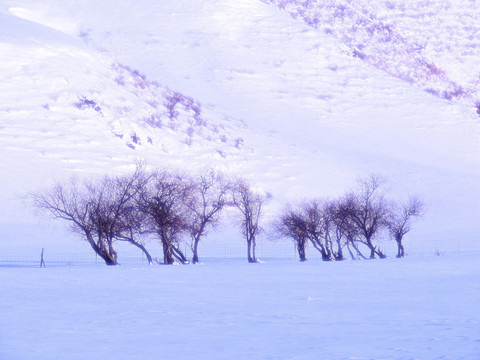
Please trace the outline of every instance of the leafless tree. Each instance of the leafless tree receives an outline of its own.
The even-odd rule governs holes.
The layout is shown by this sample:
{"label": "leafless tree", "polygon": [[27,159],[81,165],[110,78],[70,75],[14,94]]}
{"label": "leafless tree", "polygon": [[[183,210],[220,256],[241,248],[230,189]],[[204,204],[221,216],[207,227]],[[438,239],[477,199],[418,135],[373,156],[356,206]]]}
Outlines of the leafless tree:
{"label": "leafless tree", "polygon": [[[370,251],[370,258],[373,259],[377,255],[381,258],[387,257],[380,251],[375,243],[376,239],[382,230],[387,224],[389,212],[389,205],[380,190],[381,182],[380,178],[372,175],[366,179],[362,180],[358,190],[347,195],[344,200],[343,210],[346,217],[345,225],[350,227],[350,229],[346,229],[346,233],[356,236],[356,240],[367,247]],[[352,244],[354,239],[350,239]],[[357,247],[357,252],[360,253]]]}
{"label": "leafless tree", "polygon": [[324,202],[317,200],[310,200],[312,201],[305,202],[302,207],[307,224],[307,235],[314,248],[319,251],[324,261],[329,261],[333,259],[332,244],[330,233],[328,218],[324,208]]}
{"label": "leafless tree", "polygon": [[105,261],[107,265],[113,265],[117,264],[117,256],[115,252],[111,250],[112,246],[103,238],[103,232],[100,232],[100,237],[96,238],[95,224],[92,220],[92,213],[95,208],[95,199],[102,193],[90,184],[80,183],[73,177],[68,184],[57,182],[51,188],[45,191],[29,194],[28,198],[32,200],[33,206],[50,215],[55,219],[61,219],[67,221],[70,225],[72,230],[79,233],[84,236],[86,241],[88,241],[94,251]]}
{"label": "leafless tree", "polygon": [[150,231],[156,234],[159,238],[163,248],[164,264],[173,264],[175,258],[182,263],[189,263],[186,257],[179,247],[182,235],[188,231],[188,210],[186,204],[191,201],[192,185],[187,176],[177,173],[172,173],[164,169],[150,171],[148,178],[149,180],[144,187],[140,190],[137,200],[138,209],[146,218]]}
{"label": "leafless tree", "polygon": [[299,260],[302,262],[307,260],[306,255],[306,248],[308,240],[308,225],[307,220],[302,212],[302,209],[295,208],[288,204],[282,211],[278,219],[274,222],[273,226],[275,234],[284,237],[291,238],[294,242],[299,256]]}
{"label": "leafless tree", "polygon": [[247,181],[243,179],[238,179],[232,187],[231,195],[232,193],[232,204],[238,209],[242,215],[242,218],[240,222],[242,232],[247,242],[247,255],[249,264],[257,262],[255,253],[256,245],[256,238],[260,232],[259,221],[262,214],[262,207],[265,200],[265,196],[257,192],[253,191]]}
{"label": "leafless tree", "polygon": [[324,200],[316,205],[315,207],[319,213],[318,217],[322,220],[319,223],[320,228],[318,233],[322,235],[325,249],[322,253],[323,260],[344,260],[343,249],[347,242],[347,238],[344,231],[343,231],[341,214],[339,211],[339,200]]}
{"label": "leafless tree", "polygon": [[[301,261],[306,260],[305,251],[307,242],[310,242],[313,246],[321,255],[324,261],[339,260],[344,260],[343,249],[346,245],[353,260],[358,257],[364,257],[361,253],[358,247],[360,236],[359,230],[353,222],[351,212],[357,210],[356,200],[352,196],[334,200],[312,200],[306,201],[296,206],[289,204],[284,208],[279,217],[274,223],[273,229],[275,234],[292,239],[296,245],[299,256]],[[357,254],[352,253],[352,247]]]}
{"label": "leafless tree", "polygon": [[119,241],[125,241],[139,248],[146,256],[150,264],[152,264],[152,258],[140,238],[146,231],[145,222],[138,210],[136,200],[141,190],[148,182],[148,175],[145,171],[145,167],[143,163],[138,163],[135,170],[132,174],[127,174],[115,177],[110,179],[112,185],[110,191],[110,204],[107,208],[111,213],[113,225],[110,230],[112,236]]}
{"label": "leafless tree", "polygon": [[126,175],[115,178],[115,187],[117,192],[124,192],[131,187],[129,199],[123,207],[118,220],[119,224],[118,227],[122,230],[117,232],[116,239],[119,241],[125,241],[139,248],[146,255],[149,265],[153,263],[151,255],[147,250],[142,240],[143,236],[148,233],[148,229],[147,224],[143,215],[139,210],[137,204],[138,197],[142,189],[147,183],[149,179],[143,163],[139,163],[134,173],[130,175]]}
{"label": "leafless tree", "polygon": [[397,257],[398,258],[404,257],[405,253],[403,243],[403,238],[411,229],[412,222],[413,218],[421,216],[423,214],[424,204],[418,197],[412,197],[405,203],[394,207],[388,220],[388,227],[392,238],[396,241],[398,250]]}
{"label": "leafless tree", "polygon": [[334,200],[320,200],[314,199],[301,203],[298,215],[305,222],[306,236],[315,249],[319,251],[324,261],[339,260],[343,260],[343,248],[345,244],[345,235],[340,226],[340,222],[337,218],[338,214],[338,202]]}
{"label": "leafless tree", "polygon": [[[332,232],[338,247],[341,248],[346,247],[352,259],[356,259],[358,256],[362,256],[355,244],[357,237],[356,229],[351,223],[349,216],[350,210],[350,205],[347,197],[342,197],[342,198],[331,200],[328,210],[329,216],[333,223],[333,228]],[[341,249],[337,252],[341,255],[341,259],[343,259],[343,253]],[[355,255],[352,249],[353,247],[355,251]]]}
{"label": "leafless tree", "polygon": [[218,224],[221,212],[228,202],[228,194],[230,186],[224,175],[220,172],[210,169],[202,173],[193,180],[192,187],[192,194],[191,201],[186,202],[189,209],[188,230],[191,237],[192,263],[199,263],[198,248],[200,240],[207,234],[210,229]]}
{"label": "leafless tree", "polygon": [[[128,238],[128,233],[135,231],[134,225],[128,223],[126,219],[133,205],[133,199],[137,193],[140,186],[141,171],[137,168],[133,175],[114,177],[105,176],[98,180],[86,180],[79,182],[72,178],[68,184],[57,183],[48,191],[31,194],[30,198],[34,206],[48,213],[55,218],[68,221],[74,231],[82,234],[96,253],[104,260],[107,265],[117,265],[117,253],[114,247],[115,240],[124,240]],[[146,249],[131,236],[129,242],[140,248],[147,254]]]}
{"label": "leafless tree", "polygon": [[152,265],[153,261],[152,257],[146,248],[142,238],[150,232],[148,226],[144,220],[144,216],[138,209],[136,205],[134,206],[130,206],[124,214],[123,214],[121,219],[124,230],[121,234],[118,235],[116,239],[119,241],[124,241],[129,243],[139,248],[145,255],[149,264]]}
{"label": "leafless tree", "polygon": [[[378,240],[389,230],[392,237],[396,240],[398,247],[398,257],[404,256],[402,241],[404,235],[410,231],[413,218],[420,216],[423,212],[423,202],[416,197],[411,198],[408,202],[402,205],[397,205],[386,199],[382,190],[382,178],[373,175],[362,180],[357,189],[337,199],[331,200],[312,200],[306,201],[297,206],[287,205],[274,224],[274,233],[294,240],[301,259],[306,259],[302,256],[305,252],[306,239],[320,252],[323,260],[344,260],[344,249],[346,248],[352,259],[362,258],[364,259],[377,257],[384,258],[387,256],[378,248]],[[361,252],[367,250],[371,253],[366,256]]]}
{"label": "leafless tree", "polygon": [[352,220],[351,214],[356,208],[356,199],[350,194],[341,198],[336,201],[334,220],[336,229],[344,240],[348,251],[352,259],[362,258],[367,259],[361,252],[357,244],[359,240],[360,236],[358,227],[356,227]]}

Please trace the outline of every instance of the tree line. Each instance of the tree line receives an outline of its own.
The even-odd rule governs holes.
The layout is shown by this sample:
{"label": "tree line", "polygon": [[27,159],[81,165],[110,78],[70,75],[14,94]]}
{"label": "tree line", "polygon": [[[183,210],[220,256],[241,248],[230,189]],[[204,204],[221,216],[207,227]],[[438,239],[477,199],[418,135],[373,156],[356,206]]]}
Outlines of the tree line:
{"label": "tree line", "polygon": [[[219,171],[210,169],[195,175],[158,168],[150,169],[141,162],[132,173],[114,176],[108,175],[95,179],[72,179],[54,184],[46,190],[34,192],[28,195],[32,205],[54,218],[66,221],[74,232],[79,233],[95,252],[108,265],[118,265],[117,242],[126,242],[140,249],[152,265],[152,257],[145,246],[144,238],[154,236],[162,246],[164,264],[199,262],[199,243],[220,223],[221,217],[227,207],[235,209],[237,214],[235,218],[247,244],[247,260],[251,263],[257,262],[256,252],[256,238],[262,230],[259,225],[263,214],[263,206],[267,198],[264,193],[255,190],[244,178],[229,178]],[[402,241],[405,234],[410,230],[412,219],[422,213],[423,203],[417,198],[411,198],[406,204],[398,205],[386,200],[380,191],[380,183],[377,177],[370,177],[362,183],[361,191],[352,192],[338,200],[310,200],[296,205],[288,204],[273,221],[272,232],[274,236],[291,238],[294,242],[301,262],[306,260],[306,247],[309,242],[319,251],[324,260],[343,260],[345,248],[352,258],[367,258],[362,252],[368,249],[370,258],[386,256],[378,248],[376,242],[383,230],[388,229],[392,238],[398,243],[398,257],[404,256]],[[186,242],[190,245],[192,256],[190,261],[180,246]]]}
{"label": "tree line", "polygon": [[387,199],[381,188],[383,180],[377,176],[371,176],[360,181],[358,188],[336,199],[308,200],[298,204],[287,204],[274,222],[273,231],[277,236],[291,238],[295,243],[300,261],[306,261],[306,246],[310,242],[325,261],[338,260],[344,260],[346,251],[352,259],[384,258],[387,256],[379,249],[378,242],[387,235],[397,243],[397,257],[403,257],[405,253],[403,242],[404,237],[411,229],[413,220],[423,214],[424,203],[416,196],[412,196],[405,203],[400,203]]}
{"label": "tree line", "polygon": [[238,222],[247,243],[248,262],[257,262],[255,253],[256,239],[259,232],[259,222],[265,197],[262,193],[254,191],[245,179],[227,179],[225,175],[212,169],[195,176],[163,169],[149,169],[143,164],[139,164],[133,173],[115,176],[106,175],[99,179],[71,179],[67,182],[58,182],[46,190],[28,194],[33,206],[55,218],[66,221],[74,232],[79,233],[87,241],[98,256],[104,260],[107,265],[118,265],[118,255],[114,245],[118,241],[127,242],[141,249],[151,264],[152,258],[145,246],[143,239],[147,236],[155,236],[163,248],[163,264],[172,264],[176,261],[184,264],[189,262],[180,245],[187,238],[193,254],[192,263],[199,263],[198,244],[214,228],[218,225],[222,212],[226,206],[235,207],[240,215]]}

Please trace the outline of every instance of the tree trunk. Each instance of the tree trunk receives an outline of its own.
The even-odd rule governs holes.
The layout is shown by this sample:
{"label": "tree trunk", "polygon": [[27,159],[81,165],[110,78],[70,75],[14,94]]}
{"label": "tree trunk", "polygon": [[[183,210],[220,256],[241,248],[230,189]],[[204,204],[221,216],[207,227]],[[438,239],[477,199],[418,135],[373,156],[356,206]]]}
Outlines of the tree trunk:
{"label": "tree trunk", "polygon": [[255,242],[255,238],[249,238],[251,239],[247,240],[248,256],[248,262],[251,263],[256,263],[257,261],[255,255],[255,246],[256,246]]}
{"label": "tree trunk", "polygon": [[195,238],[194,241],[192,249],[193,255],[192,259],[192,263],[195,264],[199,263],[198,251],[198,247],[199,239]]}
{"label": "tree trunk", "polygon": [[127,241],[141,249],[147,258],[148,261],[151,266],[153,263],[152,257],[151,256],[144,246],[140,243],[136,242],[135,240],[129,239]]}
{"label": "tree trunk", "polygon": [[340,241],[337,241],[337,252],[334,256],[335,258],[335,260],[339,261],[344,260],[344,258],[342,248]]}
{"label": "tree trunk", "polygon": [[164,264],[173,264],[174,262],[171,245],[167,239],[162,238],[162,242],[164,258]]}
{"label": "tree trunk", "polygon": [[90,233],[85,232],[87,239],[92,248],[98,256],[102,258],[105,262],[105,264],[111,266],[118,265],[116,254],[110,254],[108,251],[97,244]]}
{"label": "tree trunk", "polygon": [[299,257],[299,261],[302,262],[306,261],[306,240],[299,239],[297,242],[297,248]]}
{"label": "tree trunk", "polygon": [[397,242],[398,252],[396,257],[399,258],[404,257],[404,247],[402,243],[402,239],[397,239]]}
{"label": "tree trunk", "polygon": [[189,262],[188,260],[181,250],[176,246],[172,244],[171,249],[172,247],[172,253],[175,258],[181,263],[184,264],[188,264]]}
{"label": "tree trunk", "polygon": [[349,245],[350,241],[347,240],[347,249],[350,255],[352,260],[355,260],[355,257],[351,250]]}
{"label": "tree trunk", "polygon": [[375,252],[379,257],[380,259],[384,259],[388,257],[381,251],[375,248]]}
{"label": "tree trunk", "polygon": [[331,256],[330,258],[329,251],[327,249],[323,249],[321,253],[322,255],[322,260],[325,261],[331,261]]}
{"label": "tree trunk", "polygon": [[321,243],[315,238],[309,237],[309,239],[312,244],[316,250],[322,254],[323,252],[323,247]]}
{"label": "tree trunk", "polygon": [[110,254],[107,253],[102,251],[97,251],[94,249],[99,256],[104,260],[106,265],[111,266],[119,265],[118,264],[117,259]]}
{"label": "tree trunk", "polygon": [[376,250],[374,245],[372,244],[371,239],[372,238],[366,237],[366,244],[370,250],[370,259],[374,259],[375,258]]}
{"label": "tree trunk", "polygon": [[256,255],[256,241],[255,237],[253,237],[252,242],[252,252],[253,262],[255,263],[257,262]]}
{"label": "tree trunk", "polygon": [[351,243],[353,247],[356,251],[358,256],[364,259],[367,259],[361,252],[356,245],[355,245],[353,240],[351,240]]}
{"label": "tree trunk", "polygon": [[332,255],[333,253],[333,249],[332,245],[331,240],[327,240],[327,238],[325,238],[325,255],[327,257],[322,260],[326,261],[331,261],[334,256]]}
{"label": "tree trunk", "polygon": [[299,258],[300,262],[305,262],[306,260],[306,256],[304,247],[303,249],[298,248],[300,249],[298,249],[299,254]]}

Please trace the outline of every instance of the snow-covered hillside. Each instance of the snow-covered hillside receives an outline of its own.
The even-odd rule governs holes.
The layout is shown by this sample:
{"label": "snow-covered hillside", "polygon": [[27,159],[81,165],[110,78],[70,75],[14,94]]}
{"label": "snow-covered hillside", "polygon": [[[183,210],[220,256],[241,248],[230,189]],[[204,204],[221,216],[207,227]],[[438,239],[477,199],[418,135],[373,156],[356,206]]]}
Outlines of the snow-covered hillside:
{"label": "snow-covered hillside", "polygon": [[[467,102],[448,101],[424,91],[429,85],[412,86],[353,55],[351,44],[338,39],[356,35],[346,22],[338,22],[333,33],[311,26],[259,0],[231,1],[223,0],[158,2],[151,0],[121,3],[115,1],[1,0],[0,5],[0,91],[3,101],[0,105],[0,130],[2,178],[1,203],[2,241],[24,243],[31,237],[42,239],[41,248],[50,236],[42,224],[29,233],[26,226],[38,222],[17,198],[15,194],[40,186],[53,177],[63,177],[71,174],[121,171],[140,159],[187,168],[215,165],[246,176],[273,195],[267,209],[271,215],[286,200],[314,196],[334,196],[349,190],[357,178],[372,173],[381,173],[389,179],[391,191],[399,197],[414,193],[421,195],[428,206],[426,215],[411,237],[428,251],[479,247],[480,159],[480,122],[473,103],[477,99],[478,77],[474,71],[465,76],[476,58],[476,46],[463,57],[457,50],[466,43],[450,40],[448,26],[436,28],[438,35],[434,41],[424,35],[428,30],[408,33],[408,43],[422,43],[437,50],[421,53],[446,73],[448,80],[435,81],[436,92],[449,91],[459,83],[468,95]],[[368,7],[383,24],[393,24],[400,34],[409,26],[410,10],[383,11],[386,3],[379,1]],[[453,11],[437,9],[443,1],[431,1],[414,9],[424,10],[427,18],[459,25],[463,20]],[[411,68],[402,51],[387,53],[375,41],[368,47],[389,58],[387,63]],[[478,30],[470,23],[461,28],[474,39]]]}
{"label": "snow-covered hillside", "polygon": [[266,3],[270,3],[318,30],[334,36],[350,48],[351,54],[397,77],[415,85],[435,95],[446,99],[465,100],[480,105],[480,7],[472,0],[446,1],[430,1],[416,0],[397,3],[390,1],[354,1],[336,0],[328,2],[309,0],[262,0]]}

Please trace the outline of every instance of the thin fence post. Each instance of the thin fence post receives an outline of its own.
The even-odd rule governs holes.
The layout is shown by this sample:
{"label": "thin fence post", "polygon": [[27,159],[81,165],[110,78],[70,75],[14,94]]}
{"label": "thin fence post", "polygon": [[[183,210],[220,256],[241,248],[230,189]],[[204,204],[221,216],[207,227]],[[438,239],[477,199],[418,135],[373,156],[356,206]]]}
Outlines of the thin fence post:
{"label": "thin fence post", "polygon": [[42,267],[46,267],[46,265],[44,261],[44,248],[42,248],[41,257],[40,265],[41,269]]}

